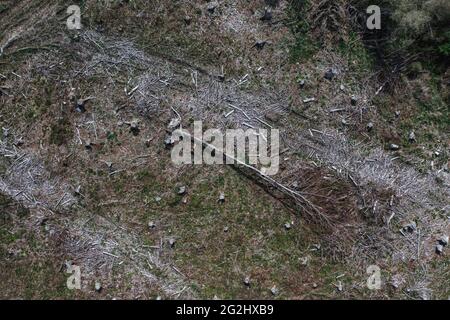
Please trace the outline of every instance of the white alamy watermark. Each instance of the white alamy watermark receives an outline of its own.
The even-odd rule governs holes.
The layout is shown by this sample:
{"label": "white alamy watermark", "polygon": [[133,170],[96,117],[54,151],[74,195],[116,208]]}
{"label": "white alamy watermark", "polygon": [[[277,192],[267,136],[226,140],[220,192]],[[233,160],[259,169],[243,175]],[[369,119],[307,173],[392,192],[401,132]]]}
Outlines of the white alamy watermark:
{"label": "white alamy watermark", "polygon": [[72,5],[67,8],[67,14],[69,15],[66,21],[67,28],[70,30],[78,30],[82,28],[81,21],[81,10],[79,6],[76,5]]}
{"label": "white alamy watermark", "polygon": [[368,289],[373,290],[380,290],[381,288],[381,270],[379,266],[375,265],[371,265],[367,267],[366,272],[369,276],[367,280],[367,285]]}
{"label": "white alamy watermark", "polygon": [[68,289],[73,290],[75,289],[80,290],[81,288],[81,269],[80,267],[76,265],[68,264],[67,267],[66,272],[70,275],[67,280],[66,284]]}
{"label": "white alamy watermark", "polygon": [[371,30],[375,30],[373,29],[380,30],[381,28],[381,10],[379,6],[375,5],[371,5],[366,9],[367,14],[371,14],[370,15],[367,20],[366,24],[368,29]]}
{"label": "white alamy watermark", "polygon": [[228,129],[223,132],[219,129],[210,129],[203,131],[202,121],[194,121],[194,127],[193,134],[186,130],[180,129],[173,131],[168,143],[174,145],[171,154],[171,158],[174,164],[203,164],[210,165],[231,164],[252,165],[260,168],[261,173],[268,175],[275,175],[279,169],[279,129],[258,129],[250,128],[246,130],[240,129]]}

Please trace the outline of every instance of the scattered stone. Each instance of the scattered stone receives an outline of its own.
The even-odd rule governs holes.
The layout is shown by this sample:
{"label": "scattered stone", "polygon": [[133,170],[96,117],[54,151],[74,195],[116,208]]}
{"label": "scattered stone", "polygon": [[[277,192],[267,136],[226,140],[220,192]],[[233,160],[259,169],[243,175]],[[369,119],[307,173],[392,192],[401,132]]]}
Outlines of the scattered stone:
{"label": "scattered stone", "polygon": [[113,163],[110,161],[104,161],[104,163],[105,163],[109,170],[110,171],[112,171]]}
{"label": "scattered stone", "polygon": [[76,104],[76,106],[75,110],[80,113],[84,113],[86,111],[85,106],[85,100],[81,99],[79,99]]}
{"label": "scattered stone", "polygon": [[243,281],[245,286],[249,287],[250,285],[250,277],[246,276],[244,279],[244,281]]}
{"label": "scattered stone", "polygon": [[178,192],[176,192],[180,195],[184,195],[186,192],[186,188],[185,186],[181,186],[178,188]]}
{"label": "scattered stone", "polygon": [[219,196],[218,202],[222,203],[225,202],[225,196],[224,192],[221,192]]}
{"label": "scattered stone", "polygon": [[148,226],[151,230],[152,229],[156,228],[156,225],[154,221],[150,221],[148,224]]}
{"label": "scattered stone", "polygon": [[337,74],[336,70],[332,68],[327,71],[326,72],[324,76],[325,78],[326,79],[331,81]]}
{"label": "scattered stone", "polygon": [[343,285],[341,281],[340,282],[339,280],[337,285],[335,285],[338,291],[341,292],[343,291]]}
{"label": "scattered stone", "polygon": [[299,84],[300,88],[304,88],[305,84],[305,79],[304,81],[303,79],[299,81]]}
{"label": "scattered stone", "polygon": [[289,223],[285,223],[284,226],[284,227],[286,230],[290,230],[292,227],[291,223],[287,222]]}
{"label": "scattered stone", "polygon": [[207,11],[211,14],[213,14],[218,6],[218,3],[215,1],[211,1],[213,2],[208,3],[207,7]]}
{"label": "scattered stone", "polygon": [[403,230],[409,232],[409,233],[413,233],[417,228],[416,222],[415,221],[411,221],[411,222],[403,226]]}
{"label": "scattered stone", "polygon": [[155,200],[157,202],[159,202],[163,199],[161,197],[157,196],[156,195]]}
{"label": "scattered stone", "polygon": [[358,101],[357,97],[354,95],[352,95],[351,98],[351,104],[354,106],[356,106]]}
{"label": "scattered stone", "polygon": [[262,21],[271,21],[272,19],[272,10],[270,8],[266,7],[264,11],[264,15],[259,19]]}
{"label": "scattered stone", "polygon": [[229,227],[227,226],[226,225],[223,229],[223,230],[226,234],[229,230]]}
{"label": "scattered stone", "polygon": [[345,91],[345,87],[342,83],[340,86],[340,90],[343,91]]}
{"label": "scattered stone", "polygon": [[389,150],[396,151],[400,149],[400,146],[396,144],[390,144],[389,148],[391,149]]}
{"label": "scattered stone", "polygon": [[138,135],[140,130],[138,126],[138,122],[135,120],[131,122],[130,126],[130,130],[134,136],[137,136]]}
{"label": "scattered stone", "polygon": [[75,189],[74,194],[77,196],[81,195],[81,185],[78,185]]}
{"label": "scattered stone", "polygon": [[85,143],[85,147],[87,150],[91,150],[92,149],[92,145],[93,145],[90,139],[87,139]]}
{"label": "scattered stone", "polygon": [[190,24],[192,20],[193,19],[189,16],[185,16],[184,18],[184,22],[188,25],[190,25]]}
{"label": "scattered stone", "polygon": [[442,254],[444,249],[443,245],[439,244],[437,244],[435,249],[436,253],[440,255],[441,254]]}
{"label": "scattered stone", "polygon": [[400,115],[400,111],[396,110],[398,111],[395,111],[395,116],[397,119]]}
{"label": "scattered stone", "polygon": [[168,149],[173,146],[175,142],[172,136],[173,135],[167,135],[164,141],[165,147]]}
{"label": "scattered stone", "polygon": [[341,121],[342,125],[346,126],[347,124],[348,126],[348,123],[346,119],[342,119]]}
{"label": "scattered stone", "polygon": [[168,242],[170,247],[173,248],[174,247],[176,242],[175,239],[171,238],[170,238]]}
{"label": "scattered stone", "polygon": [[176,129],[180,126],[180,119],[178,118],[172,118],[168,126],[168,129],[172,131]]}
{"label": "scattered stone", "polygon": [[95,289],[98,293],[99,292],[102,290],[102,286],[100,282],[98,281],[96,281],[95,284]]}
{"label": "scattered stone", "polygon": [[371,122],[370,121],[367,125],[367,131],[370,131],[368,132],[372,131],[372,130],[374,126],[375,125]]}
{"label": "scattered stone", "polygon": [[449,242],[449,236],[445,235],[443,236],[438,240],[439,244],[441,244],[443,246],[447,246]]}
{"label": "scattered stone", "polygon": [[257,40],[254,46],[258,49],[260,50],[263,49],[267,42],[268,41],[262,40]]}
{"label": "scattered stone", "polygon": [[305,103],[310,103],[315,101],[315,98],[313,97],[311,98],[307,98],[303,100],[303,103],[307,104]]}
{"label": "scattered stone", "polygon": [[319,286],[315,283],[313,283],[312,286],[313,288],[317,288]]}
{"label": "scattered stone", "polygon": [[408,140],[411,142],[416,142],[416,137],[414,131],[412,131],[409,133]]}
{"label": "scattered stone", "polygon": [[275,286],[273,286],[270,290],[272,294],[272,295],[276,296],[274,295],[278,295],[279,291],[277,287]]}

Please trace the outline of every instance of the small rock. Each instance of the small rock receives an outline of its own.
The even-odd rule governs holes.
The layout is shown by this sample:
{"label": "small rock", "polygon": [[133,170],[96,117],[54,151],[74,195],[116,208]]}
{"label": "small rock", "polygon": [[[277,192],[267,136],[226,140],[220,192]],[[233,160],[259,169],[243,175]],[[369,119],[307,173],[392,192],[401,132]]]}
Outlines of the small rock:
{"label": "small rock", "polygon": [[416,222],[415,221],[411,221],[411,222],[403,226],[403,230],[409,232],[409,233],[413,233],[417,228]]}
{"label": "small rock", "polygon": [[226,234],[229,230],[229,227],[227,226],[226,225],[223,229],[223,230]]}
{"label": "small rock", "polygon": [[332,68],[327,71],[326,72],[324,76],[325,78],[326,79],[331,81],[337,74],[336,70],[335,70]]}
{"label": "small rock", "polygon": [[75,189],[74,194],[77,196],[81,195],[81,185],[78,185]]}
{"label": "small rock", "polygon": [[156,228],[156,225],[154,221],[150,221],[148,224],[148,226],[151,230],[152,229]]}
{"label": "small rock", "polygon": [[261,40],[257,40],[254,46],[258,49],[260,50],[263,49],[267,42],[268,41]]}
{"label": "small rock", "polygon": [[313,97],[311,98],[307,98],[303,100],[303,103],[307,104],[305,103],[310,103],[315,101],[315,98]]}
{"label": "small rock", "polygon": [[211,14],[213,14],[214,13],[216,8],[218,7],[218,3],[215,1],[211,1],[213,2],[208,3],[207,7],[207,11]]}
{"label": "small rock", "polygon": [[292,227],[291,223],[286,223],[285,225],[284,223],[284,228],[287,230],[291,229]]}
{"label": "small rock", "polygon": [[249,287],[250,285],[250,277],[246,276],[244,279],[244,281],[243,281],[245,286]]}
{"label": "small rock", "polygon": [[156,195],[155,200],[157,202],[159,202],[163,199],[161,197],[157,196]]}
{"label": "small rock", "polygon": [[279,291],[277,287],[275,286],[273,286],[270,290],[272,294],[272,295],[276,296],[274,295],[278,295]]}
{"label": "small rock", "polygon": [[189,16],[185,16],[184,18],[184,22],[188,25],[190,25],[190,24],[192,20],[193,19]]}
{"label": "small rock", "polygon": [[357,97],[354,95],[352,95],[351,100],[351,104],[354,106],[356,106],[358,101]]}
{"label": "small rock", "polygon": [[86,111],[85,106],[85,100],[83,99],[79,99],[76,104],[76,106],[75,110],[80,113],[84,113]]}
{"label": "small rock", "polygon": [[23,145],[24,143],[23,138],[21,137],[19,138],[14,141],[14,145],[17,147],[19,147]]}
{"label": "small rock", "polygon": [[437,244],[435,249],[436,253],[440,255],[441,254],[442,254],[444,249],[443,245],[439,244]]}
{"label": "small rock", "polygon": [[138,122],[136,121],[132,121],[130,125],[130,131],[131,131],[133,135],[137,136],[138,135],[140,130],[138,126]]}
{"label": "small rock", "polygon": [[170,238],[168,242],[170,247],[173,248],[174,247],[176,242],[175,239],[171,238]]}
{"label": "small rock", "polygon": [[180,195],[184,195],[186,192],[186,188],[185,186],[181,186],[178,188],[178,192],[176,192]]}
{"label": "small rock", "polygon": [[92,148],[92,143],[90,139],[87,139],[85,143],[85,147],[87,150],[91,150]]}
{"label": "small rock", "polygon": [[389,148],[391,149],[389,150],[396,151],[400,149],[400,146],[396,144],[390,144]]}
{"label": "small rock", "polygon": [[301,80],[298,82],[300,87],[300,88],[304,88],[305,84],[305,80],[301,79],[303,80]]}
{"label": "small rock", "polygon": [[341,124],[345,126],[345,125],[349,124],[348,123],[346,119],[342,119],[341,122]]}
{"label": "small rock", "polygon": [[168,129],[172,131],[179,127],[180,125],[180,119],[178,118],[172,118],[168,126]]}
{"label": "small rock", "polygon": [[312,286],[313,288],[317,288],[319,286],[315,283],[313,283]]}
{"label": "small rock", "polygon": [[99,292],[102,290],[102,286],[100,282],[98,281],[96,281],[95,284],[95,289],[98,293]]}
{"label": "small rock", "polygon": [[174,145],[175,142],[172,136],[171,135],[167,135],[164,141],[165,147],[168,148],[169,148]]}
{"label": "small rock", "polygon": [[438,241],[440,245],[441,244],[443,246],[447,246],[449,242],[449,236],[445,235],[446,236],[442,236]]}
{"label": "small rock", "polygon": [[395,116],[397,119],[400,115],[401,114],[400,111],[396,110],[398,111],[395,111]]}
{"label": "small rock", "polygon": [[219,196],[218,202],[222,203],[225,202],[225,196],[224,192],[221,192]]}
{"label": "small rock", "polygon": [[414,142],[416,141],[416,137],[414,131],[411,131],[409,134],[408,139],[410,142]]}
{"label": "small rock", "polygon": [[109,170],[112,171],[113,163],[110,161],[104,161]]}
{"label": "small rock", "polygon": [[338,291],[341,292],[343,291],[343,285],[341,281],[339,281],[337,285],[335,285]]}
{"label": "small rock", "polygon": [[340,90],[343,91],[345,91],[345,87],[342,83],[340,86]]}
{"label": "small rock", "polygon": [[264,15],[260,18],[260,20],[265,21],[271,21],[272,17],[272,11],[271,9],[266,7],[264,11]]}
{"label": "small rock", "polygon": [[374,126],[375,125],[371,122],[370,121],[367,125],[367,131],[370,131],[368,132],[372,131],[372,130]]}

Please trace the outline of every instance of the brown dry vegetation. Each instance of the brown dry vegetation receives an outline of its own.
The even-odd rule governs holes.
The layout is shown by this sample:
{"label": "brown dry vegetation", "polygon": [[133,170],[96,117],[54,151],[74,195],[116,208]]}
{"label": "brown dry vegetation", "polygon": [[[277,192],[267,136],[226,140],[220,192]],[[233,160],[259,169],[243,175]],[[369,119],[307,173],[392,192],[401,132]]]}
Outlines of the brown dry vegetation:
{"label": "brown dry vegetation", "polygon": [[[449,274],[448,247],[441,257],[433,252],[438,236],[449,234],[448,111],[443,99],[447,86],[428,72],[407,79],[391,93],[377,90],[383,85],[359,36],[353,33],[346,1],[322,1],[309,11],[310,35],[298,35],[304,27],[291,15],[295,2],[281,1],[273,10],[272,22],[263,22],[264,1],[221,1],[213,14],[206,12],[206,1],[84,1],[82,8],[82,31],[68,31],[65,25],[67,1],[5,1],[0,8],[1,23],[0,46],[5,49],[0,59],[0,126],[9,130],[0,144],[1,239],[0,256],[0,295],[4,298],[122,298],[129,299],[170,298],[274,298],[270,291],[274,285],[281,290],[275,298],[298,299],[345,298],[448,298]],[[174,109],[181,115],[183,127],[189,128],[194,120],[203,120],[208,127],[241,128],[244,121],[258,127],[260,118],[281,131],[281,170],[273,179],[294,192],[281,192],[274,184],[240,167],[174,166],[163,143],[169,121],[176,116]],[[65,288],[64,262],[69,261],[82,267],[82,291],[71,291]],[[375,263],[382,269],[383,289],[371,292],[366,286],[366,267]],[[76,99],[91,97],[84,113],[75,112]],[[408,222],[415,221],[418,227],[414,234],[398,232]],[[245,110],[250,120],[239,111],[224,119],[231,104]],[[336,80],[328,81],[322,77],[331,66],[337,70]],[[139,135],[130,133],[130,122],[139,121]],[[413,128],[418,138],[414,145],[406,138]],[[268,41],[261,51],[254,46],[256,40]],[[391,142],[403,147],[397,152],[388,151]],[[177,195],[178,186],[187,186],[187,195]],[[95,280],[104,286],[100,294],[94,291]],[[219,192],[225,192],[225,203],[217,203]],[[252,283],[248,289],[242,282],[248,275]],[[317,99],[309,105],[302,102],[309,96]],[[359,97],[356,106],[349,103],[352,95]],[[367,132],[367,122],[374,123],[374,130]],[[225,82],[218,81],[223,67]],[[397,289],[390,283],[401,278]],[[336,289],[339,282],[343,284],[342,292]],[[297,82],[307,80],[302,89]],[[125,92],[137,88],[130,97]],[[167,242],[175,239],[173,249]],[[152,220],[156,228],[147,227]]]}

